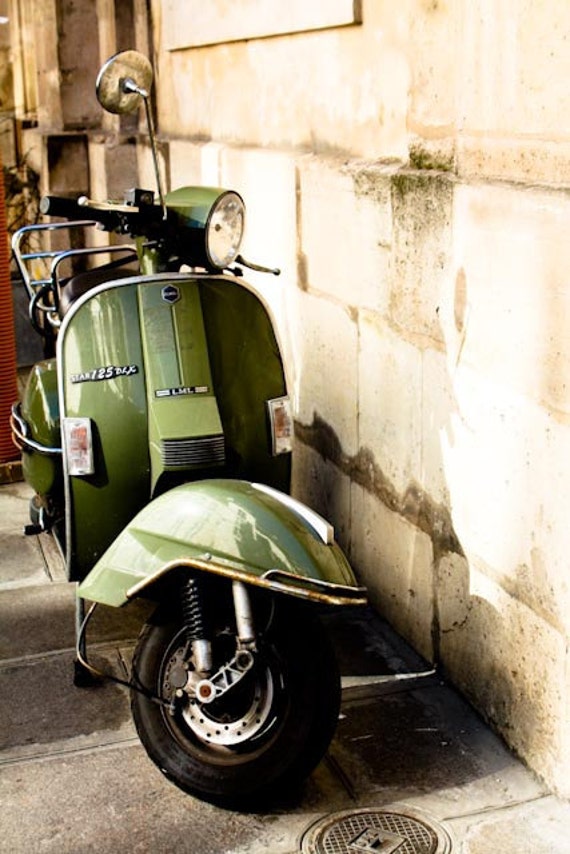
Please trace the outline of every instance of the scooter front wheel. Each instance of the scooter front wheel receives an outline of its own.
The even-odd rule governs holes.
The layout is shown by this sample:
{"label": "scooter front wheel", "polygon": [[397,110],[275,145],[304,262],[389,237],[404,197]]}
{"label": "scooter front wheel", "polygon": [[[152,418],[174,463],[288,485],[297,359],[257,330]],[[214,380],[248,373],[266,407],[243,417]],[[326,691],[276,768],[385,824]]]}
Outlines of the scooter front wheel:
{"label": "scooter front wheel", "polygon": [[[164,700],[160,704],[139,691],[132,691],[132,712],[139,736],[149,756],[166,776],[182,789],[203,799],[227,805],[249,803],[276,791],[298,785],[317,765],[332,739],[338,718],[340,698],[340,681],[334,653],[320,622],[302,605],[283,599],[276,603],[267,629],[259,635],[253,666],[239,684],[213,702],[199,703],[176,687],[188,661],[188,645],[183,619],[161,611],[143,628],[133,659],[133,671],[141,684]],[[214,632],[213,649],[217,661],[227,659],[236,640],[227,626],[220,624]]]}

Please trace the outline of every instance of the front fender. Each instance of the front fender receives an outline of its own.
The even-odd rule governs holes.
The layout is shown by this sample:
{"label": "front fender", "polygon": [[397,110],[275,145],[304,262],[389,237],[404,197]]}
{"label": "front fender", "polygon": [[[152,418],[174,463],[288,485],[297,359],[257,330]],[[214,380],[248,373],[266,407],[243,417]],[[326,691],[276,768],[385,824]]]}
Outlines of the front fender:
{"label": "front fender", "polygon": [[351,567],[333,536],[332,528],[322,518],[288,496],[262,485],[233,480],[206,480],[179,486],[149,503],[127,526],[103,555],[79,587],[79,595],[83,598],[117,607],[141,594],[162,576],[180,566],[187,566],[304,598],[335,604],[362,604],[366,601],[363,588],[357,586]]}

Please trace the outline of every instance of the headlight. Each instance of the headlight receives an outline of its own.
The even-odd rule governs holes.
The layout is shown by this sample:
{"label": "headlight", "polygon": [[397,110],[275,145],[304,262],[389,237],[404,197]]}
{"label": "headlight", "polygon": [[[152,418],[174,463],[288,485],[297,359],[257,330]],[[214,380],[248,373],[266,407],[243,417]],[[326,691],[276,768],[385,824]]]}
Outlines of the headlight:
{"label": "headlight", "polygon": [[220,196],[211,208],[206,225],[205,242],[206,253],[209,262],[214,268],[223,269],[229,266],[235,259],[238,254],[244,232],[245,220],[245,207],[243,201],[239,195],[232,191],[227,191]]}

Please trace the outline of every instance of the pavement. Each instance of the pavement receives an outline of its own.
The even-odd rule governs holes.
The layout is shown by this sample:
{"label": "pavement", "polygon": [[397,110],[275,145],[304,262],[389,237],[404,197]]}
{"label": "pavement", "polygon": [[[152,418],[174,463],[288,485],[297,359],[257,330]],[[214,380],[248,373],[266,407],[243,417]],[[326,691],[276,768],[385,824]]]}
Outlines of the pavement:
{"label": "pavement", "polygon": [[[405,854],[496,854],[556,854],[570,851],[570,805],[554,796],[505,746],[455,690],[439,676],[393,679],[423,670],[427,666],[371,609],[351,609],[327,620],[338,654],[343,675],[343,698],[337,733],[325,758],[300,791],[256,812],[231,812],[199,801],[179,791],[161,775],[140,746],[131,723],[127,691],[109,682],[89,688],[73,687],[74,586],[66,582],[59,553],[48,535],[23,537],[30,491],[23,482],[0,485],[0,852],[69,854],[129,852],[191,852],[197,854],[304,854],[374,852]],[[140,608],[133,613],[108,610],[91,630],[91,649],[118,673],[127,673],[133,644],[146,613]]]}

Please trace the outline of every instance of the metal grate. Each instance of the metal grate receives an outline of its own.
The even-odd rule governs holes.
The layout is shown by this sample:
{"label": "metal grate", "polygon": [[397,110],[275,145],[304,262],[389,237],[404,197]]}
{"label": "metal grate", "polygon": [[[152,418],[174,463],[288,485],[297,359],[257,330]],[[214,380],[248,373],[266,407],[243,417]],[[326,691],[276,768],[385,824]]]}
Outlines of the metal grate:
{"label": "metal grate", "polygon": [[330,815],[316,822],[304,835],[302,841],[302,854],[387,854],[449,854],[452,849],[452,842],[448,831],[437,822],[407,807],[405,812],[386,810],[366,809]]}
{"label": "metal grate", "polygon": [[225,444],[223,434],[219,435],[192,438],[163,440],[161,446],[163,464],[167,467],[206,467],[223,465],[225,461]]}

